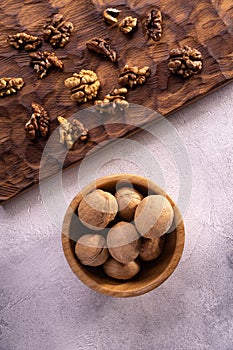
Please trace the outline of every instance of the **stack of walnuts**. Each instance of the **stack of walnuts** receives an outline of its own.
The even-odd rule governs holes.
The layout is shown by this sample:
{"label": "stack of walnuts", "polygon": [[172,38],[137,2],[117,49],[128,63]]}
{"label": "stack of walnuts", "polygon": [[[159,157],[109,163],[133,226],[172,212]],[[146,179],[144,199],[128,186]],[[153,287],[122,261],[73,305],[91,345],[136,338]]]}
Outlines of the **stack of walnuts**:
{"label": "stack of walnuts", "polygon": [[80,220],[89,233],[82,236],[77,242],[75,248],[76,255],[80,262],[84,265],[95,267],[103,265],[103,269],[106,274],[111,277],[120,280],[128,280],[134,277],[140,271],[141,263],[151,261],[157,258],[162,252],[165,241],[165,235],[171,227],[174,219],[174,211],[168,199],[160,195],[150,195],[145,197],[135,189],[127,186],[122,186],[114,195],[101,189],[97,189],[84,196],[76,210]]}

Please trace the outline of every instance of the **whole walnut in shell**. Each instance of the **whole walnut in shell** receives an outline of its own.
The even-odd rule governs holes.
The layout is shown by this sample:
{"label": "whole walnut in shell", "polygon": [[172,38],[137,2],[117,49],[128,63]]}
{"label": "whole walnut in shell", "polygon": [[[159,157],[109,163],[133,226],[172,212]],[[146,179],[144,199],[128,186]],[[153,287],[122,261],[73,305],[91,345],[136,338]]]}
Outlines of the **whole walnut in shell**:
{"label": "whole walnut in shell", "polygon": [[138,206],[135,213],[135,224],[138,231],[143,237],[148,238],[160,237],[164,235],[168,231],[172,224],[174,216],[174,212],[172,207],[168,199],[163,196],[159,195],[152,195],[143,199],[141,203]]}
{"label": "whole walnut in shell", "polygon": [[133,278],[140,270],[140,264],[136,261],[132,261],[128,263],[124,264],[121,263],[113,259],[109,259],[103,266],[103,268],[106,274],[111,277],[117,279],[123,280],[127,280]]}
{"label": "whole walnut in shell", "polygon": [[137,231],[134,225],[126,222],[119,222],[110,229],[107,236],[107,246],[112,257],[116,260],[122,263],[127,263],[134,260],[138,257],[140,249],[140,236]]}
{"label": "whole walnut in shell", "polygon": [[98,189],[93,191],[85,196],[80,203],[78,207],[78,215],[80,220],[85,226],[94,230],[101,230],[107,226],[114,219],[117,214],[118,210],[118,206],[117,202],[115,198],[111,193],[103,191]]}
{"label": "whole walnut in shell", "polygon": [[129,221],[133,221],[134,217],[135,211],[140,202],[142,201],[143,197],[139,192],[132,188],[128,187],[124,187],[120,189],[116,192],[115,196],[117,200],[119,209],[119,215],[122,220]]}
{"label": "whole walnut in shell", "polygon": [[140,253],[139,256],[141,260],[146,261],[151,261],[157,258],[161,253],[163,249],[165,240],[164,242],[163,236],[162,238],[150,238],[152,239],[146,238],[142,238],[141,245]]}
{"label": "whole walnut in shell", "polygon": [[80,261],[83,265],[94,266],[99,266],[105,263],[109,256],[108,250],[107,249],[105,240],[103,236],[96,234],[89,234],[82,236],[77,242],[75,248],[75,252]]}

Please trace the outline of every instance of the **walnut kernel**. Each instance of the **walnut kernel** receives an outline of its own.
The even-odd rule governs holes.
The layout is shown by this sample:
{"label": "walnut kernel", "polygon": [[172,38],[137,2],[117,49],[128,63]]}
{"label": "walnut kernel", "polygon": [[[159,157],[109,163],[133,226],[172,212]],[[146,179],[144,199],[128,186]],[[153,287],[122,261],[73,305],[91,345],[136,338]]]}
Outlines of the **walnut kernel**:
{"label": "walnut kernel", "polygon": [[52,47],[57,48],[55,47],[60,47],[62,48],[69,42],[71,34],[74,28],[72,23],[68,22],[63,19],[63,15],[59,14],[55,14],[52,18],[48,20],[43,29],[43,36],[45,41],[50,43]]}
{"label": "walnut kernel", "polygon": [[111,48],[110,44],[110,40],[103,40],[105,39],[95,37],[88,41],[87,41],[86,45],[88,49],[106,57],[112,62],[116,62],[117,60],[117,56],[116,51]]}
{"label": "walnut kernel", "polygon": [[82,69],[79,73],[74,73],[72,77],[66,79],[64,83],[66,87],[70,89],[71,93],[71,99],[79,103],[86,102],[96,97],[98,93],[100,86],[100,82],[95,72],[94,72],[90,70],[86,70]]}
{"label": "walnut kernel", "polygon": [[88,138],[88,131],[80,121],[76,119],[71,120],[71,122],[64,118],[60,116],[57,119],[60,124],[59,135],[60,133],[60,143],[64,144],[69,150],[73,147],[74,143],[79,140],[84,141]]}
{"label": "walnut kernel", "polygon": [[196,49],[186,46],[182,47],[184,48],[173,49],[170,53],[170,59],[168,65],[169,70],[174,74],[181,76],[184,78],[188,78],[192,76],[201,72],[203,64],[202,61],[202,54]]}
{"label": "walnut kernel", "polygon": [[152,39],[155,41],[159,41],[162,35],[162,15],[160,10],[158,9],[153,9],[153,10],[149,12],[144,22],[145,29],[147,37]]}
{"label": "walnut kernel", "polygon": [[135,28],[136,29],[138,23],[138,19],[131,16],[126,16],[119,24],[119,28],[124,34],[128,34],[132,32]]}
{"label": "walnut kernel", "polygon": [[127,65],[125,65],[125,66],[122,73],[119,76],[119,77],[118,81],[121,86],[128,86],[131,88],[138,85],[144,84],[149,76],[151,75],[151,71],[149,67],[137,68],[139,67],[131,67]]}
{"label": "walnut kernel", "polygon": [[38,49],[41,45],[42,44],[42,40],[39,38],[23,32],[20,32],[14,35],[9,35],[7,40],[9,44],[13,47],[17,49],[24,49],[27,51],[34,51]]}
{"label": "walnut kernel", "polygon": [[34,103],[32,103],[31,106],[33,110],[33,113],[30,119],[25,125],[25,131],[26,135],[30,141],[36,141],[39,137],[43,138],[47,138],[49,133],[50,125],[50,119],[47,112],[46,111],[41,105]]}
{"label": "walnut kernel", "polygon": [[38,78],[41,79],[48,74],[48,71],[53,67],[55,67],[61,70],[63,69],[63,62],[60,60],[58,58],[54,53],[46,52],[36,52],[30,53],[31,63],[31,65],[34,69],[36,73]]}
{"label": "walnut kernel", "polygon": [[111,114],[115,112],[117,110],[122,110],[122,111],[129,106],[128,102],[126,100],[125,96],[122,96],[128,92],[129,91],[125,88],[114,88],[109,94],[105,96],[103,100],[99,100],[95,101],[95,105],[97,106],[97,110],[101,113],[107,113]]}
{"label": "walnut kernel", "polygon": [[106,8],[103,13],[103,17],[106,23],[110,24],[114,24],[118,22],[118,18],[121,11],[117,9],[113,8]]}
{"label": "walnut kernel", "polygon": [[0,97],[4,97],[9,95],[14,94],[24,86],[24,80],[21,78],[0,78]]}

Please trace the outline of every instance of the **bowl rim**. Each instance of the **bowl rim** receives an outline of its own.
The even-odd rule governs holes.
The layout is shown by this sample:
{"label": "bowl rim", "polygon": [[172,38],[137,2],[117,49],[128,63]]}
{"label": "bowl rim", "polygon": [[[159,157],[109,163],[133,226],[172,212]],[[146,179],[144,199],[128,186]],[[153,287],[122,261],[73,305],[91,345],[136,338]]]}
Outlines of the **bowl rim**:
{"label": "bowl rim", "polygon": [[[95,180],[83,188],[73,199],[69,205],[64,217],[62,229],[62,245],[64,254],[69,265],[73,272],[80,280],[82,282],[90,288],[99,293],[114,297],[132,297],[141,295],[151,291],[158,287],[168,279],[174,271],[179,263],[183,252],[185,240],[185,232],[184,223],[180,212],[173,200],[170,197],[163,189],[154,182],[142,176],[130,174],[116,174],[114,175],[109,175]],[[73,241],[69,236],[69,229],[72,217],[77,207],[77,203],[79,203],[81,198],[94,189],[94,186],[101,189],[101,186],[106,186],[107,183],[122,181],[122,179],[130,181],[133,185],[135,180],[144,186],[148,186],[148,188],[153,190],[153,191],[166,197],[172,205],[174,210],[174,218],[180,223],[176,226],[177,236],[174,252],[168,264],[159,276],[146,285],[137,289],[120,291],[118,290],[114,290],[114,286],[111,288],[101,285],[88,276],[80,267],[77,258],[73,255],[71,247],[71,241]]]}

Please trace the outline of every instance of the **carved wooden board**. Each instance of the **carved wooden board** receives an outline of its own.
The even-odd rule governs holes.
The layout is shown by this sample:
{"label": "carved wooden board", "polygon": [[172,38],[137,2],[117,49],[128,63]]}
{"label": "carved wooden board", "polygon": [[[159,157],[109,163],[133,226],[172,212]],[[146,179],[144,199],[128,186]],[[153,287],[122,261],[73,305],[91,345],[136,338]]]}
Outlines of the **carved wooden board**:
{"label": "carved wooden board", "polygon": [[[159,0],[155,3],[163,12],[163,34],[160,42],[146,41],[140,23],[137,32],[131,37],[127,37],[116,28],[110,28],[102,22],[102,11],[107,6],[120,8],[125,15],[134,15],[141,20],[154,5],[155,1],[131,0],[120,1],[82,0],[27,0],[22,2],[14,0],[2,0],[0,4],[0,21],[1,25],[0,38],[0,51],[1,77],[22,77],[25,81],[25,87],[15,95],[0,100],[0,201],[4,202],[38,183],[40,160],[46,142],[42,140],[34,144],[25,138],[24,125],[31,115],[31,102],[41,103],[49,113],[52,121],[51,131],[57,128],[56,116],[61,115],[68,117],[82,109],[91,106],[92,103],[79,106],[70,100],[69,92],[64,88],[64,79],[84,68],[96,71],[101,81],[101,90],[98,97],[101,98],[110,91],[117,81],[118,75],[126,63],[140,66],[147,65],[151,67],[152,74],[145,85],[129,92],[127,98],[129,102],[143,105],[157,111],[165,116],[230,81],[233,77],[233,0]],[[62,49],[56,50],[56,55],[64,61],[64,69],[62,73],[54,71],[42,80],[37,80],[33,70],[29,65],[30,60],[27,53],[23,51],[19,52],[8,45],[6,41],[8,35],[27,30],[30,34],[39,35],[47,18],[58,11],[67,19],[74,23],[75,29],[68,44]],[[167,68],[170,49],[180,45],[187,44],[200,50],[204,60],[204,67],[202,73],[186,80],[171,75]],[[76,145],[74,150],[69,153],[65,166],[67,167],[83,158],[88,151],[104,140],[108,141],[113,137],[122,137],[136,130],[136,127],[110,125],[106,119],[103,126],[92,129],[95,122],[91,114],[85,118],[85,125],[90,129],[90,140],[85,144]],[[94,36],[110,38],[118,56],[118,63],[114,64],[86,50],[86,41]],[[41,50],[53,51],[50,45],[44,43]],[[153,121],[149,118],[138,120],[139,125]],[[52,159],[56,172],[56,161]]]}

